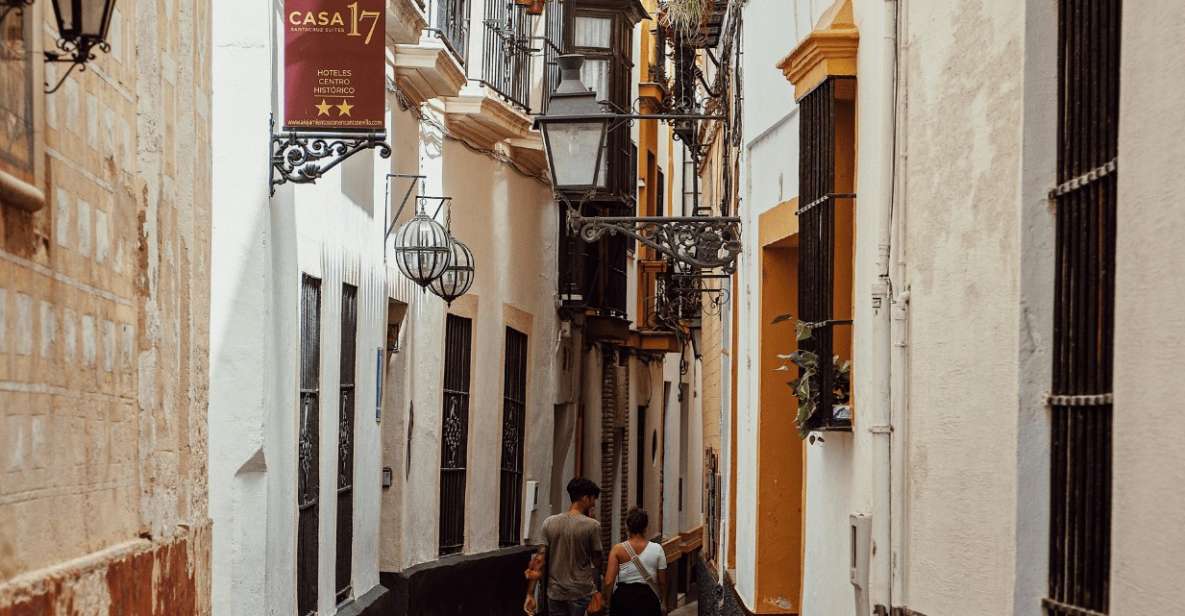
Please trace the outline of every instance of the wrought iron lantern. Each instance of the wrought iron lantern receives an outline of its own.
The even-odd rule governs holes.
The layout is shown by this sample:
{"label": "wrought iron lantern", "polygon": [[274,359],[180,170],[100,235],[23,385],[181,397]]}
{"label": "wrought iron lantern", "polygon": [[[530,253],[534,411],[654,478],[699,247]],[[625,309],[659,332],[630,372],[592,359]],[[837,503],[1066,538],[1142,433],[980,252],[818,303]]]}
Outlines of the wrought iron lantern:
{"label": "wrought iron lantern", "polygon": [[55,86],[51,89],[47,89],[47,93],[56,92],[75,68],[85,69],[88,62],[95,59],[94,49],[110,52],[110,44],[107,39],[116,0],[52,0],[59,32],[57,46],[60,51],[52,52],[45,52],[46,61],[70,63],[70,67]]}
{"label": "wrought iron lantern", "polygon": [[451,237],[445,227],[428,215],[421,207],[415,216],[399,228],[395,235],[395,250],[396,264],[401,273],[422,288],[427,288],[433,281],[442,276],[449,267],[453,253]]}
{"label": "wrought iron lantern", "polygon": [[449,264],[440,276],[430,282],[429,288],[434,294],[443,299],[451,306],[452,302],[464,295],[472,288],[475,275],[475,260],[471,250],[463,243],[453,237],[451,241],[451,258]]}
{"label": "wrought iron lantern", "polygon": [[606,112],[596,99],[596,94],[583,84],[580,74],[584,59],[582,55],[564,55],[557,58],[561,73],[561,81],[551,98],[547,113],[536,118],[536,126],[542,133],[554,189],[562,193],[581,193],[595,190],[602,173],[604,147],[610,126],[618,117],[614,114]]}
{"label": "wrought iron lantern", "polygon": [[580,73],[584,61],[581,55],[564,55],[557,59],[561,72],[561,82],[552,97],[547,113],[538,117],[534,124],[542,133],[555,196],[568,207],[568,223],[571,231],[589,243],[597,242],[607,234],[624,234],[679,262],[702,269],[722,268],[726,274],[735,271],[736,260],[742,249],[740,238],[740,218],[728,216],[654,217],[585,217],[579,204],[597,197],[604,178],[606,140],[609,132],[638,120],[657,120],[669,123],[688,121],[721,121],[724,116],[687,113],[647,114],[608,110],[596,100],[596,94],[582,83]]}

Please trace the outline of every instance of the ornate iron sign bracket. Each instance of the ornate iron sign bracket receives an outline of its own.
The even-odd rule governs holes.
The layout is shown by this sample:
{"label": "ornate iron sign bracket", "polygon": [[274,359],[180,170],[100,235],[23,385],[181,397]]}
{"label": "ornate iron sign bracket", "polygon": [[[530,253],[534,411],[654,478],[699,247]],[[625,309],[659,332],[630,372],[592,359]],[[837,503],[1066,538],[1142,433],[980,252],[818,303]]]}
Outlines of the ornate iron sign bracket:
{"label": "ornate iron sign bracket", "polygon": [[569,214],[569,227],[587,243],[597,242],[607,234],[614,235],[619,233],[628,236],[676,261],[692,267],[706,269],[720,269],[728,275],[735,271],[737,257],[742,251],[740,236],[741,219],[737,217],[584,217],[573,208]]}
{"label": "ornate iron sign bracket", "polygon": [[323,132],[275,131],[275,121],[272,117],[269,130],[271,147],[270,156],[270,194],[274,195],[276,187],[288,183],[312,183],[352,156],[366,149],[377,149],[381,158],[390,158],[392,152],[390,145],[386,143],[386,132]]}

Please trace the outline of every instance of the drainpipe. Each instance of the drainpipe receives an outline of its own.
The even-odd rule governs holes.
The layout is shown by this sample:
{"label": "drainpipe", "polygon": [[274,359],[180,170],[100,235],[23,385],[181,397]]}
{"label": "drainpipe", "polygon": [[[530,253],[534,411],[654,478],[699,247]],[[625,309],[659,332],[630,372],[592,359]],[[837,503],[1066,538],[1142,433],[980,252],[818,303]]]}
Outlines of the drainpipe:
{"label": "drainpipe", "polygon": [[874,360],[873,372],[875,400],[869,428],[872,444],[873,475],[872,524],[872,548],[869,577],[869,602],[874,606],[873,614],[887,616],[893,604],[892,596],[894,551],[891,518],[893,491],[892,445],[893,439],[893,377],[897,367],[893,364],[892,339],[892,303],[894,290],[890,272],[895,179],[897,103],[897,0],[886,0],[883,4],[882,26],[883,30],[879,89],[883,96],[881,107],[882,143],[877,191],[877,226],[878,238],[876,267],[877,277],[872,287],[873,317],[872,323]]}

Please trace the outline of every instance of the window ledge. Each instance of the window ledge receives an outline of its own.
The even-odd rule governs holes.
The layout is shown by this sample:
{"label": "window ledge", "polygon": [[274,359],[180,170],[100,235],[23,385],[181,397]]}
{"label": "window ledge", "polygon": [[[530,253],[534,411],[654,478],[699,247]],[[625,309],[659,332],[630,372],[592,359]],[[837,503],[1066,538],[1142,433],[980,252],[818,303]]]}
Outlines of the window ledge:
{"label": "window ledge", "polygon": [[387,39],[396,44],[414,44],[418,42],[424,29],[428,27],[428,20],[423,7],[417,0],[387,0]]}
{"label": "window ledge", "polygon": [[396,44],[394,61],[396,81],[400,89],[410,98],[412,103],[419,104],[430,99],[457,96],[467,82],[465,72],[447,47],[441,42],[425,39],[416,44]]}
{"label": "window ledge", "polygon": [[508,103],[495,96],[488,90],[483,87],[477,90],[470,89],[462,95],[445,99],[445,112],[450,132],[476,147],[486,149],[493,149],[499,142],[509,139],[524,138],[529,134],[531,123],[530,118]]}
{"label": "window ledge", "polygon": [[45,194],[41,189],[27,182],[0,170],[0,204],[13,206],[26,211],[33,212],[40,210],[45,206]]}

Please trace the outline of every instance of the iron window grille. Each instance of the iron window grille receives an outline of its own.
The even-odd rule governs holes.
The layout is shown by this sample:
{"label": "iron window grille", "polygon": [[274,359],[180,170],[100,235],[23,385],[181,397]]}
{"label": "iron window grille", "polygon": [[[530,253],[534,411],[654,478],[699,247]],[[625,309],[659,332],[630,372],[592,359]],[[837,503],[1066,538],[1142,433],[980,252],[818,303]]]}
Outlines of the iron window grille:
{"label": "iron window grille", "polygon": [[721,477],[719,471],[718,455],[714,449],[708,448],[706,458],[705,479],[706,497],[704,501],[705,505],[705,526],[707,531],[705,556],[707,561],[713,563],[717,563],[720,536],[721,492]]}
{"label": "iron window grille", "polygon": [[560,74],[557,59],[563,52],[564,14],[564,4],[562,0],[547,0],[544,12],[544,37],[542,41],[542,53],[545,79],[542,89],[540,108],[541,113],[547,112],[552,94],[560,82]]}
{"label": "iron window grille", "polygon": [[669,79],[667,73],[667,60],[668,28],[660,24],[655,26],[654,35],[654,59],[649,68],[649,80],[654,83],[658,84],[665,89],[669,86]]}
{"label": "iron window grille", "polygon": [[528,113],[530,109],[530,86],[532,49],[531,43],[532,17],[512,0],[485,0],[485,13],[483,23],[483,50],[481,71],[479,81]]}
{"label": "iron window grille", "polygon": [[1049,596],[1042,602],[1050,616],[1095,616],[1108,613],[1111,527],[1112,444],[1116,234],[1121,0],[1059,0],[1059,66],[1058,185],[1049,195],[1056,208],[1053,380],[1049,403],[1052,411],[1050,559]]}
{"label": "iron window grille", "polygon": [[339,603],[348,598],[351,590],[353,527],[353,501],[356,394],[355,384],[357,355],[356,351],[358,296],[357,286],[343,285],[341,315],[339,410],[337,498],[337,520],[335,586],[336,598]]}
{"label": "iron window grille", "polygon": [[523,515],[523,498],[527,355],[527,335],[510,328],[506,328],[504,388],[499,518],[500,534],[499,544],[503,547],[515,546],[521,544],[521,531]]}
{"label": "iron window grille", "polygon": [[[799,400],[798,404],[812,404],[815,410],[802,426],[805,430],[851,430],[850,409],[845,416],[842,404],[847,401],[832,364],[836,353],[836,328],[850,326],[850,317],[836,318],[837,268],[840,259],[851,259],[850,255],[838,254],[837,244],[851,246],[851,208],[854,202],[851,186],[839,186],[837,169],[840,164],[852,170],[854,153],[849,142],[839,146],[839,113],[852,114],[851,105],[840,106],[839,99],[854,92],[855,79],[831,77],[799,101],[801,118],[800,143],[800,180],[798,290],[798,319],[800,327],[808,328],[811,335],[799,341],[799,350],[816,362],[814,369],[800,372],[807,385],[808,400]],[[850,294],[850,280],[840,280],[839,292]],[[847,357],[851,349],[837,349]]]}
{"label": "iron window grille", "polygon": [[432,0],[428,10],[431,21],[430,29],[452,52],[463,67],[467,62],[468,42],[470,14],[470,0]]}
{"label": "iron window grille", "polygon": [[298,487],[297,602],[298,614],[305,616],[317,613],[318,592],[319,528],[319,404],[321,284],[318,279],[305,275],[302,279],[300,342],[299,426],[298,449]]}
{"label": "iron window grille", "polygon": [[472,320],[454,315],[447,315],[444,372],[444,406],[442,412],[442,420],[439,552],[443,555],[459,553],[464,548],[467,463],[468,422],[470,400]]}

